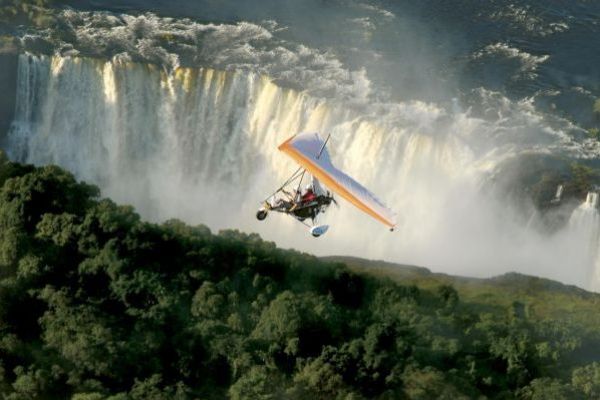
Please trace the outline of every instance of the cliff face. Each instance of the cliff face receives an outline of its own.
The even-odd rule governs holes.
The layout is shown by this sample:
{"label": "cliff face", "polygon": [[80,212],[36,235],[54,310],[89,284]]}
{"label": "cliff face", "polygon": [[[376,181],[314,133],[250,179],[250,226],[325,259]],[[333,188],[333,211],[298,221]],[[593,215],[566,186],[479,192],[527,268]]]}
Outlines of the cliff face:
{"label": "cliff face", "polygon": [[16,53],[12,48],[4,49],[0,48],[0,133],[0,145],[4,143],[4,138],[10,126],[14,114],[16,97],[17,67],[18,58]]}

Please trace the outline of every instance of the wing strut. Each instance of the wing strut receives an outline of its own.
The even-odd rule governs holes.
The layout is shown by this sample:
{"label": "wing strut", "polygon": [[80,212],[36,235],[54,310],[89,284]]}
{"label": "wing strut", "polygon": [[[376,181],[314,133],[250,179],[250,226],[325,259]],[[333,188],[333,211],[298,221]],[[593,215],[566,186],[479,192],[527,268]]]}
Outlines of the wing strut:
{"label": "wing strut", "polygon": [[263,203],[278,193],[290,183],[292,182],[299,177],[304,175],[305,171],[306,171],[303,167],[299,167],[292,175],[292,176],[285,181],[279,188],[264,200],[263,199]]}

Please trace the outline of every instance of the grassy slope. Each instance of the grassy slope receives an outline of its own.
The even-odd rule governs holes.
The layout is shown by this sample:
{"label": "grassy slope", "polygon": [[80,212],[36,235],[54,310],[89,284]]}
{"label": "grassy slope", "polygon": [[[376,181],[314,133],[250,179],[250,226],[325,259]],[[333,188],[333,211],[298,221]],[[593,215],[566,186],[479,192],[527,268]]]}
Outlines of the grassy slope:
{"label": "grassy slope", "polygon": [[[523,304],[523,309],[527,317],[533,320],[545,320],[549,319],[562,320],[581,327],[587,333],[597,336],[597,329],[600,325],[600,294],[589,292],[575,286],[567,285],[551,280],[512,272],[488,279],[471,278],[430,272],[427,268],[344,256],[322,257],[328,261],[341,262],[357,273],[365,273],[379,277],[386,277],[403,284],[413,284],[421,289],[434,290],[442,284],[450,284],[458,291],[462,306],[476,312],[484,311],[495,313],[505,313],[510,306],[516,302]],[[587,349],[583,349],[580,355],[593,358]],[[600,337],[597,348],[591,350],[597,357],[600,347]]]}

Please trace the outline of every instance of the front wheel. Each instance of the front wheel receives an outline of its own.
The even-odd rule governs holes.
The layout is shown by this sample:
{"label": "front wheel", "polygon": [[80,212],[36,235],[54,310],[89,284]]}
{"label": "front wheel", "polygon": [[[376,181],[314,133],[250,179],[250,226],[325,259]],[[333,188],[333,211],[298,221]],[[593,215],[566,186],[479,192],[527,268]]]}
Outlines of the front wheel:
{"label": "front wheel", "polygon": [[263,209],[259,209],[256,214],[256,218],[260,221],[264,220],[267,216],[267,211]]}

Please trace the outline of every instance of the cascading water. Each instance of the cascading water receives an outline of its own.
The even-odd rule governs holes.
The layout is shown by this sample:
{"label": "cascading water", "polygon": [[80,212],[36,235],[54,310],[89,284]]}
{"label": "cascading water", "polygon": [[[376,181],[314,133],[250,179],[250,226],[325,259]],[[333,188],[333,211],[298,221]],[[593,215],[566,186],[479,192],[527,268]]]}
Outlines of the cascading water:
{"label": "cascading water", "polygon": [[598,208],[599,196],[598,192],[589,192],[586,197],[585,201],[573,211],[568,223],[569,237],[580,244],[583,257],[587,258],[587,263],[593,266],[587,278],[589,282],[586,286],[592,290],[600,292],[600,216]]}
{"label": "cascading water", "polygon": [[558,203],[561,201],[564,190],[564,186],[562,185],[558,185],[556,191],[554,198],[552,200],[553,203]]}
{"label": "cascading water", "polygon": [[[135,205],[144,217],[155,220],[177,217],[191,223],[205,223],[214,228],[232,227],[256,232],[284,246],[291,246],[320,254],[348,254],[420,264],[449,272],[485,276],[512,270],[528,271],[535,265],[543,275],[582,285],[589,270],[588,260],[579,259],[578,243],[564,240],[565,231],[551,237],[527,230],[516,212],[492,191],[481,191],[481,183],[499,162],[515,155],[514,146],[490,141],[502,131],[504,141],[527,128],[528,113],[513,116],[522,121],[515,131],[470,115],[457,107],[451,112],[434,105],[416,101],[388,105],[383,114],[313,97],[304,92],[279,87],[267,77],[249,71],[222,71],[206,68],[177,68],[170,72],[152,65],[113,60],[24,54],[20,56],[16,119],[8,138],[8,151],[13,158],[38,164],[56,163],[73,171],[80,178],[98,184],[106,196]],[[393,234],[346,204],[326,215],[333,226],[325,240],[313,240],[296,222],[275,216],[260,224],[253,217],[260,202],[295,166],[275,149],[279,142],[303,129],[332,133],[331,152],[336,164],[377,192],[399,215],[399,231]],[[564,265],[575,265],[571,271],[565,271]]]}
{"label": "cascading water", "polygon": [[[358,114],[310,97],[303,93],[278,87],[268,79],[253,73],[216,71],[211,69],[179,69],[170,74],[153,66],[78,58],[23,55],[20,60],[17,114],[9,139],[10,154],[15,158],[37,163],[58,163],[75,172],[82,178],[98,184],[115,200],[135,203],[144,216],[158,220],[175,216],[191,221],[205,222],[214,227],[237,226],[272,188],[293,168],[293,164],[275,150],[277,145],[293,133],[304,130],[331,132],[334,139],[332,148],[339,164],[381,193],[385,192],[396,207],[417,210],[414,198],[402,195],[406,191],[427,193],[468,165],[473,156],[454,139],[412,134],[406,128],[384,129]],[[428,112],[426,104],[414,103],[407,112]],[[434,170],[425,186],[419,182],[418,175]],[[267,236],[282,237],[282,227],[278,223],[274,229],[281,234]],[[352,219],[351,214],[342,210],[343,219]],[[257,228],[247,220],[244,228]],[[433,206],[435,195],[427,201]],[[397,185],[391,189],[387,182]]]}

